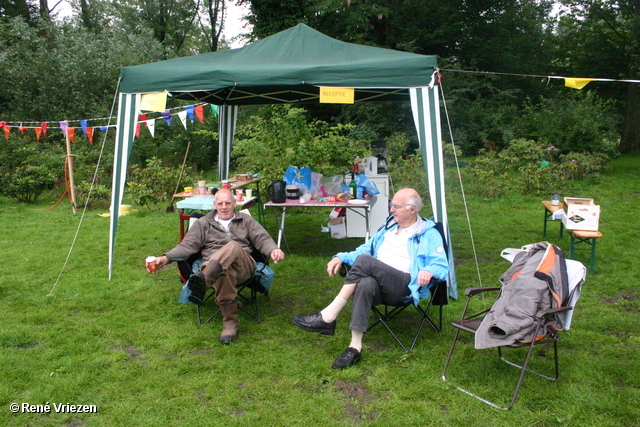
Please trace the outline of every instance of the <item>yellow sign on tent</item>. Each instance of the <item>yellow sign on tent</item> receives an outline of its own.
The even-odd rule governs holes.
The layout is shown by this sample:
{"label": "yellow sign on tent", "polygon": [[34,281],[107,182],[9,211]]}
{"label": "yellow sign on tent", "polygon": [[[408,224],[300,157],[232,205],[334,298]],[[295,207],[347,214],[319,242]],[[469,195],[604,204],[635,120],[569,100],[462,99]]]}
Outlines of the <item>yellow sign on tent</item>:
{"label": "yellow sign on tent", "polygon": [[565,86],[576,89],[581,89],[585,87],[588,83],[595,80],[596,79],[590,78],[565,78]]}
{"label": "yellow sign on tent", "polygon": [[320,87],[320,103],[331,103],[354,104],[354,96],[355,90],[352,88],[336,88]]}
{"label": "yellow sign on tent", "polygon": [[140,106],[140,110],[159,112],[163,112],[166,110],[167,92],[165,92],[143,94],[141,97]]}

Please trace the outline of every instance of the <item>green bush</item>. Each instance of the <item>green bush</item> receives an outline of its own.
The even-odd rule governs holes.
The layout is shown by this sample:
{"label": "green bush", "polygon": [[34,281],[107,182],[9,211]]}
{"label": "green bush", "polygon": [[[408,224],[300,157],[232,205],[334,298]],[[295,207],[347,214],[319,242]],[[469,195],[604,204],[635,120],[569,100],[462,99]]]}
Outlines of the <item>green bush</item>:
{"label": "green bush", "polygon": [[576,182],[588,179],[592,181],[599,179],[601,173],[608,168],[609,157],[602,153],[591,154],[585,153],[579,153],[559,154],[560,150],[553,146],[526,139],[515,139],[501,152],[489,151],[481,151],[480,155],[471,161],[472,165],[469,172],[471,180],[469,190],[481,196],[492,198],[497,197],[509,190],[514,190],[524,195],[544,195],[569,192]]}
{"label": "green bush", "polygon": [[248,172],[261,173],[271,179],[281,178],[290,165],[301,167],[311,166],[312,170],[327,176],[341,174],[350,169],[356,156],[365,157],[370,151],[365,142],[353,139],[350,134],[353,125],[331,125],[320,120],[312,122],[305,110],[285,105],[263,107],[259,115],[250,117],[244,124],[238,126],[232,154],[236,170],[242,173]]}
{"label": "green bush", "polygon": [[[159,203],[167,200],[172,196],[179,178],[180,172],[179,168],[164,166],[162,161],[155,156],[146,161],[146,167],[142,168],[137,164],[132,164],[130,168],[126,195],[136,204],[142,206],[146,206],[151,210],[151,204]],[[185,175],[183,175],[182,182],[190,182],[193,180],[189,176],[189,171],[185,169]]]}
{"label": "green bush", "polygon": [[2,176],[1,190],[3,194],[9,197],[14,198],[21,202],[32,203],[46,190],[53,188],[56,178],[50,168],[46,166],[37,166],[29,165],[10,172],[8,171],[4,172]]}
{"label": "green bush", "polygon": [[[91,181],[83,181],[78,183],[75,187],[76,203],[79,208],[83,207],[87,204],[87,208],[91,209],[104,204],[108,207],[110,202],[111,194],[111,188],[105,185],[99,184],[94,185],[91,190]],[[87,197],[89,197],[89,202],[87,203]],[[89,196],[90,189],[91,191]]]}

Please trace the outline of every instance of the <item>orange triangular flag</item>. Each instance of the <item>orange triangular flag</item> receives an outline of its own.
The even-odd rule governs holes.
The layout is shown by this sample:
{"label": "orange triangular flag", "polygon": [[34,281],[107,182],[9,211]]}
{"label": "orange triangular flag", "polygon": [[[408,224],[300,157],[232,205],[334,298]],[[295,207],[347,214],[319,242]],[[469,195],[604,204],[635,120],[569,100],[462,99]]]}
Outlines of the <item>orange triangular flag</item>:
{"label": "orange triangular flag", "polygon": [[67,129],[67,133],[69,138],[72,143],[75,143],[75,128],[69,127]]}
{"label": "orange triangular flag", "polygon": [[20,131],[23,136],[24,134],[24,133],[27,128],[23,126],[21,126],[19,127],[19,131]]}
{"label": "orange triangular flag", "polygon": [[4,129],[5,136],[8,141],[9,137],[11,127],[6,125],[2,128]]}
{"label": "orange triangular flag", "polygon": [[202,104],[194,107],[194,111],[196,116],[202,125],[204,118],[204,107]]}
{"label": "orange triangular flag", "polygon": [[87,127],[86,130],[86,134],[91,144],[92,142],[93,144],[93,127]]}
{"label": "orange triangular flag", "polygon": [[37,142],[40,142],[40,137],[42,132],[42,128],[40,127],[36,127],[35,130],[36,135],[37,139]]}
{"label": "orange triangular flag", "polygon": [[596,79],[590,78],[565,78],[565,86],[568,87],[576,89],[581,89],[585,87],[588,83],[595,80]]}
{"label": "orange triangular flag", "polygon": [[138,138],[139,138],[140,132],[140,124],[139,121],[136,125],[135,137]]}

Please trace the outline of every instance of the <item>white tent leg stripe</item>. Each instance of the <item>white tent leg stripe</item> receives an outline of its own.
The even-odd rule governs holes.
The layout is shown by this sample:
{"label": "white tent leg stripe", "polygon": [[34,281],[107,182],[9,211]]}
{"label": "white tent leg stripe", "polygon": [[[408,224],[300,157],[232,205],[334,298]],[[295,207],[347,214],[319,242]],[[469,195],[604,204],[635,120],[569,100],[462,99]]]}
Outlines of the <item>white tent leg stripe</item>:
{"label": "white tent leg stripe", "polygon": [[449,265],[450,269],[448,284],[449,296],[456,299],[458,298],[452,247],[451,243],[446,205],[444,182],[444,167],[442,153],[442,144],[439,107],[439,94],[437,85],[432,87],[410,88],[412,110],[420,145],[424,166],[428,181],[430,197],[435,221],[443,223],[448,246]]}
{"label": "white tent leg stripe", "polygon": [[114,165],[112,187],[110,226],[109,255],[109,281],[112,276],[114,246],[120,209],[123,197],[126,180],[126,174],[129,156],[135,136],[135,132],[141,95],[121,93],[119,96],[117,128],[114,155]]}
{"label": "white tent leg stripe", "polygon": [[234,137],[236,126],[238,110],[238,106],[222,105],[219,108],[219,180],[227,179],[229,174],[230,157],[232,142]]}

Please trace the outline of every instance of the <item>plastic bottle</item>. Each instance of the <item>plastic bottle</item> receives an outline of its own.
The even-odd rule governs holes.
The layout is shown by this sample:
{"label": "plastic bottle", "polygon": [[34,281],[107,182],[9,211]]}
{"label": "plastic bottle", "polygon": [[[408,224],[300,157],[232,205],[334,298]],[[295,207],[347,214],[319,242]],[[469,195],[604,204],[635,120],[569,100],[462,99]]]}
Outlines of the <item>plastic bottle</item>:
{"label": "plastic bottle", "polygon": [[352,171],[351,176],[351,181],[349,185],[350,190],[350,194],[354,199],[357,198],[357,184],[355,179],[355,175]]}

